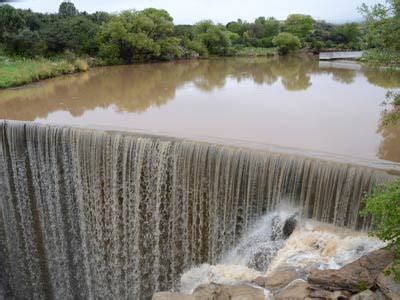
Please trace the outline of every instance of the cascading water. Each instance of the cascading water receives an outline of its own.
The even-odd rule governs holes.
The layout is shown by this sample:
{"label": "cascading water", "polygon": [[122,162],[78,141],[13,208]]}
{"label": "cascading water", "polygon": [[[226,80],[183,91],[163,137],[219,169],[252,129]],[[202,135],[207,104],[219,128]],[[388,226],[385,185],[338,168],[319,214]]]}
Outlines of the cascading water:
{"label": "cascading water", "polygon": [[300,277],[306,278],[307,270],[312,267],[322,269],[337,269],[371,251],[383,248],[386,244],[376,238],[368,237],[366,233],[332,226],[307,219],[299,219],[292,209],[286,207],[267,214],[254,223],[242,236],[236,246],[223,256],[216,265],[204,264],[190,268],[181,277],[179,291],[190,294],[200,284],[218,283],[227,284],[236,284],[244,282],[250,282],[261,276],[269,275],[274,276],[279,276],[279,270],[295,270]]}
{"label": "cascading water", "polygon": [[368,221],[358,216],[362,195],[372,187],[374,183],[391,179],[385,172],[365,167],[319,160],[291,155],[250,150],[168,138],[153,137],[14,122],[0,121],[0,286],[0,293],[17,298],[44,298],[67,299],[73,298],[146,299],[156,290],[167,290],[178,283],[182,272],[192,266],[206,262],[215,265],[257,218],[275,209],[282,201],[294,207],[300,207],[302,216],[350,228],[362,228],[368,225]]}

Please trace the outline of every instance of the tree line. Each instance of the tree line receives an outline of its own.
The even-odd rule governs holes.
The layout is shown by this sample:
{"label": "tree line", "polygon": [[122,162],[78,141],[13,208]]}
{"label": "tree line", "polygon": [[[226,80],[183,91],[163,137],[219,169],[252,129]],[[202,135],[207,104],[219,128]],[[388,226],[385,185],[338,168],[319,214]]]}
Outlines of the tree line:
{"label": "tree line", "polygon": [[[286,20],[280,21],[272,17],[260,17],[251,22],[247,22],[240,19],[226,24],[216,24],[209,20],[201,21],[193,25],[174,25],[172,18],[166,10],[150,8],[139,11],[133,10],[124,11],[118,14],[111,14],[104,12],[87,13],[78,11],[72,2],[64,2],[60,5],[58,13],[49,14],[37,13],[30,10],[16,9],[9,5],[0,6],[0,51],[8,55],[16,55],[26,57],[42,56],[47,57],[69,53],[80,56],[96,57],[109,64],[128,63],[153,60],[168,60],[201,56],[217,55],[224,56],[234,55],[244,47],[267,48],[276,47],[281,54],[287,54],[301,48],[316,51],[323,49],[347,49],[356,50],[374,47],[386,47],[399,44],[399,40],[389,34],[395,26],[391,23],[382,20],[398,17],[398,0],[392,0],[393,10],[383,12],[383,5],[372,7],[363,6],[361,9],[367,21],[363,23],[349,23],[336,25],[314,19],[309,15],[295,14],[289,15]],[[381,33],[386,30],[386,34]]]}

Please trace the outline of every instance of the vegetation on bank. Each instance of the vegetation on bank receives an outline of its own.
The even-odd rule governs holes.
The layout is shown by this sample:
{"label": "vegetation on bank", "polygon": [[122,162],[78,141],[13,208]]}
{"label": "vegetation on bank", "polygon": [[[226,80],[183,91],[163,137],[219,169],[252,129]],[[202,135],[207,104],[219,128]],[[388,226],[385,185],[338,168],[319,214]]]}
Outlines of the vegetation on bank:
{"label": "vegetation on bank", "polygon": [[[299,40],[300,47],[311,49],[361,49],[363,45],[363,24],[351,23],[337,25],[315,20],[310,16],[299,14],[289,15],[286,20],[280,21],[272,17],[258,17],[252,23],[240,19],[224,24],[216,24],[208,20],[201,21],[193,25],[175,25],[172,18],[166,10],[150,8],[141,11],[129,10],[116,14],[101,12],[90,14],[86,12],[79,12],[73,3],[65,2],[60,5],[58,13],[54,14],[35,13],[30,10],[16,9],[9,5],[0,6],[0,46],[6,54],[28,57],[60,55],[66,51],[72,52],[79,56],[101,57],[109,63],[127,63],[154,60],[168,60],[195,56],[222,55],[243,55],[248,47],[263,49],[275,47],[274,39],[284,32],[287,37]],[[255,50],[249,53],[265,53],[264,50]]]}
{"label": "vegetation on bank", "polygon": [[365,35],[364,39],[366,44],[370,50],[366,52],[363,58],[366,61],[376,65],[393,66],[400,66],[400,0],[387,0],[386,5],[382,4],[377,4],[370,7],[364,4],[360,7],[360,11],[363,15],[365,19]]}
{"label": "vegetation on bank", "polygon": [[400,66],[400,51],[397,51],[385,49],[371,49],[366,51],[365,51],[361,60],[362,61],[368,62],[370,65],[378,67],[394,67],[396,68]]}
{"label": "vegetation on bank", "polygon": [[396,252],[396,258],[389,272],[393,272],[395,276],[396,281],[400,282],[400,179],[385,185],[378,186],[373,190],[371,194],[367,195],[365,199],[365,207],[362,213],[365,216],[372,216],[372,229],[370,233],[375,236],[388,243],[388,247]]}
{"label": "vegetation on bank", "polygon": [[33,59],[27,58],[20,58],[0,57],[0,88],[6,88],[31,83],[43,79],[65,74],[69,74],[88,70],[89,66],[88,61],[82,58],[70,60],[63,58],[54,58],[50,59],[42,58],[37,58]]}
{"label": "vegetation on bank", "polygon": [[271,57],[276,55],[278,54],[278,50],[276,47],[272,48],[268,48],[250,47],[239,47],[235,49],[235,55],[238,56],[256,57],[259,56]]}
{"label": "vegetation on bank", "polygon": [[[14,86],[57,75],[86,70],[88,61],[101,61],[105,64],[126,64],[138,62],[155,61],[215,56],[261,56],[286,55],[301,49],[312,51],[350,50],[373,49],[365,54],[364,60],[375,64],[395,65],[399,64],[400,36],[400,17],[398,0],[389,0],[387,6],[379,4],[371,7],[364,5],[359,9],[365,17],[365,23],[348,23],[337,25],[315,20],[311,16],[300,14],[289,15],[286,20],[281,21],[271,17],[258,17],[252,23],[240,19],[224,24],[216,24],[209,20],[201,21],[193,25],[175,25],[172,18],[166,10],[150,8],[141,11],[129,10],[114,14],[103,12],[88,13],[79,11],[72,2],[64,2],[60,5],[58,13],[49,14],[37,13],[30,10],[16,9],[9,5],[0,5],[0,52],[3,56],[0,63],[1,80],[0,87]],[[70,56],[77,57],[87,57],[91,59],[69,59]]]}

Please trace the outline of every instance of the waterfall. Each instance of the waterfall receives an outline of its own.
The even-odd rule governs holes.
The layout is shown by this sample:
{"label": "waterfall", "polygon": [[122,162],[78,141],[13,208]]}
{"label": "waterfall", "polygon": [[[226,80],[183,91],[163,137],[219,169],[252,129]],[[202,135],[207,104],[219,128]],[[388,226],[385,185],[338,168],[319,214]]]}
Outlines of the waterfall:
{"label": "waterfall", "polygon": [[16,122],[0,121],[0,291],[16,298],[44,298],[67,299],[77,298],[134,299],[148,299],[154,291],[169,289],[175,285],[185,269],[204,262],[215,263],[227,252],[256,219],[282,203],[301,208],[302,216],[350,228],[364,228],[369,222],[359,216],[362,195],[376,183],[390,180],[391,176],[382,171],[371,168],[286,154],[252,150],[176,139]]}

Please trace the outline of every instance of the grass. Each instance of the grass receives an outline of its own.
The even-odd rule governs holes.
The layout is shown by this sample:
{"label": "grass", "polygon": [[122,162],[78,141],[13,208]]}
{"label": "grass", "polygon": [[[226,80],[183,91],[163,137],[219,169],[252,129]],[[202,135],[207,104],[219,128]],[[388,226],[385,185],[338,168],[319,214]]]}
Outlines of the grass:
{"label": "grass", "polygon": [[236,54],[238,56],[274,56],[278,54],[278,52],[277,48],[263,48],[249,47],[246,47],[242,48],[238,48]]}
{"label": "grass", "polygon": [[68,74],[85,71],[89,70],[89,65],[86,59],[79,58],[70,60],[63,58],[48,59],[44,58],[26,59],[28,58],[12,58],[4,56],[0,56],[0,88],[8,88],[31,83],[43,79],[54,77],[59,75]]}

